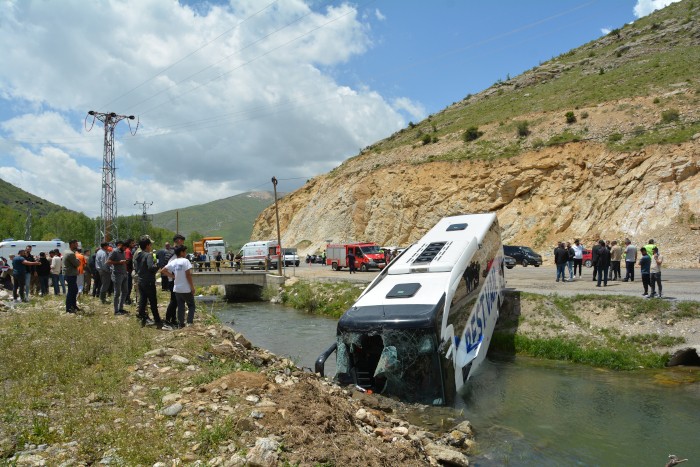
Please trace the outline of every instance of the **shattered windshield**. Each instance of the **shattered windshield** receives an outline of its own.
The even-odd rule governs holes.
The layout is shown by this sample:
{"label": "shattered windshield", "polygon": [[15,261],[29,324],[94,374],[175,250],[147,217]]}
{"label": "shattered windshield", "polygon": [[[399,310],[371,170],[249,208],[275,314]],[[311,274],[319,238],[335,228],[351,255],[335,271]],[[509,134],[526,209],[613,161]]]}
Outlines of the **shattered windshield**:
{"label": "shattered windshield", "polygon": [[441,372],[438,356],[435,334],[424,330],[385,330],[364,333],[354,332],[344,332],[337,336],[338,343],[337,354],[337,378],[343,382],[351,382],[364,388],[389,396],[395,396],[405,401],[436,405],[442,405],[444,401]]}

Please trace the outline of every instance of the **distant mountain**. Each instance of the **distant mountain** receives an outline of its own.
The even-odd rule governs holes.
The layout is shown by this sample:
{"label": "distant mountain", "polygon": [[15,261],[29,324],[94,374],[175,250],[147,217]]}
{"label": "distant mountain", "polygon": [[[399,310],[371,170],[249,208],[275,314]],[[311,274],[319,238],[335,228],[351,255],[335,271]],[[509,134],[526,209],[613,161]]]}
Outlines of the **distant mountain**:
{"label": "distant mountain", "polygon": [[179,211],[179,232],[186,236],[193,232],[197,232],[205,236],[222,236],[232,249],[237,248],[250,240],[253,224],[258,215],[266,208],[274,203],[274,195],[270,192],[248,192],[199,205],[154,214],[153,225],[176,231],[177,211]]}

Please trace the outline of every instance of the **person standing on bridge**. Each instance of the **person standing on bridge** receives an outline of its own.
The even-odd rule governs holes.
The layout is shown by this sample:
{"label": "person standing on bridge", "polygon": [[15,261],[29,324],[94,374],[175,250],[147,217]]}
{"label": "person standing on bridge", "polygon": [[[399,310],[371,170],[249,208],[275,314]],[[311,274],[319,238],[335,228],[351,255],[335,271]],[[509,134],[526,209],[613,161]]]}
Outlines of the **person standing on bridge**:
{"label": "person standing on bridge", "polygon": [[185,328],[185,304],[187,305],[188,311],[186,323],[192,326],[195,312],[195,308],[194,293],[195,289],[191,273],[192,265],[186,257],[187,249],[184,245],[175,248],[175,260],[171,262],[161,271],[173,279],[174,286],[173,290],[176,296],[177,304],[177,317],[178,321],[177,328]]}

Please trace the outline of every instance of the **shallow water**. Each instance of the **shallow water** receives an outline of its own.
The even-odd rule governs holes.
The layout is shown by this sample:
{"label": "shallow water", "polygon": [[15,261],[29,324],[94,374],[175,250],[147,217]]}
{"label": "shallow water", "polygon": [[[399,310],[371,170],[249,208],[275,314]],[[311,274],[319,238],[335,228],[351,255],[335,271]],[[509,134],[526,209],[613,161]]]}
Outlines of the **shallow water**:
{"label": "shallow water", "polygon": [[[557,362],[490,355],[452,412],[462,412],[475,428],[479,453],[470,457],[471,465],[484,466],[508,465],[557,466],[565,465],[664,466],[670,453],[690,459],[684,466],[700,465],[700,371],[696,369],[673,369],[654,371],[616,372]],[[285,307],[258,302],[225,305],[217,314],[223,323],[234,321],[233,326],[256,345],[292,358],[298,366],[313,368],[315,360],[335,339],[336,320],[307,314]],[[333,354],[326,365],[326,375],[332,375],[335,371]],[[422,411],[416,418],[430,419],[430,415]],[[444,416],[445,410],[436,412],[436,417]]]}

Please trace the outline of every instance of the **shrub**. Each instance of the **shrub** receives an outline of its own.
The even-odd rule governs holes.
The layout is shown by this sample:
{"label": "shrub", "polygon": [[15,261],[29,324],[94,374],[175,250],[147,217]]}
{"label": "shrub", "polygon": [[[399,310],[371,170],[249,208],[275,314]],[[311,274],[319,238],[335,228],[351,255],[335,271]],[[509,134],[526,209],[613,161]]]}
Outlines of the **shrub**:
{"label": "shrub", "polygon": [[669,123],[674,122],[679,120],[679,111],[676,109],[669,109],[662,112],[661,117],[662,123]]}
{"label": "shrub", "polygon": [[543,147],[544,147],[545,143],[544,142],[541,138],[536,138],[532,143],[532,147],[535,149],[539,149]]}
{"label": "shrub", "polygon": [[421,140],[424,146],[425,145],[429,144],[432,142],[432,138],[430,135],[426,134],[425,134]]}
{"label": "shrub", "polygon": [[468,128],[467,128],[463,136],[464,141],[467,142],[473,141],[477,139],[483,135],[483,132],[479,130],[477,126],[472,126]]}
{"label": "shrub", "polygon": [[589,113],[585,111],[581,113],[581,118],[583,119],[587,119],[589,117]]}
{"label": "shrub", "polygon": [[657,97],[655,98],[654,98],[653,102],[654,104],[658,104],[660,103],[660,99]]}
{"label": "shrub", "polygon": [[409,128],[413,129],[416,125],[411,121],[409,121],[408,126]]}
{"label": "shrub", "polygon": [[567,124],[571,124],[576,122],[576,117],[573,111],[569,111],[565,114],[566,122]]}
{"label": "shrub", "polygon": [[525,137],[529,135],[530,133],[529,126],[529,122],[527,121],[521,121],[516,123],[517,135],[520,137]]}
{"label": "shrub", "polygon": [[622,135],[622,134],[616,132],[608,136],[608,141],[611,142],[616,142],[621,140],[623,136]]}

